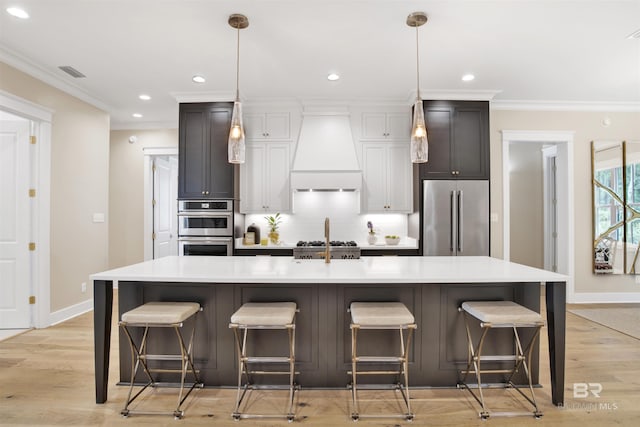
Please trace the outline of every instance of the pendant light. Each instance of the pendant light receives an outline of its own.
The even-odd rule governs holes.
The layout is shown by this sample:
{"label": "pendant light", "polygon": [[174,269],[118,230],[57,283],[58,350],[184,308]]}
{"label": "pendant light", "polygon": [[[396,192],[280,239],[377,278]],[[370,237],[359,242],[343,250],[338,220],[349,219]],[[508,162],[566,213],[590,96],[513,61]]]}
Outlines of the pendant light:
{"label": "pendant light", "polygon": [[427,22],[427,15],[423,12],[414,12],[407,17],[407,25],[416,29],[416,61],[417,83],[417,95],[413,110],[413,120],[411,134],[411,159],[412,163],[426,163],[428,160],[428,146],[427,133],[424,114],[423,102],[420,95],[419,82],[420,77],[419,68],[419,47],[418,28]]}
{"label": "pendant light", "polygon": [[248,27],[249,23],[246,16],[239,14],[232,14],[228,21],[229,25],[237,30],[237,47],[236,80],[236,96],[232,113],[231,126],[228,141],[228,163],[240,164],[245,162],[245,135],[242,116],[242,107],[239,95],[239,68],[240,46],[240,30]]}

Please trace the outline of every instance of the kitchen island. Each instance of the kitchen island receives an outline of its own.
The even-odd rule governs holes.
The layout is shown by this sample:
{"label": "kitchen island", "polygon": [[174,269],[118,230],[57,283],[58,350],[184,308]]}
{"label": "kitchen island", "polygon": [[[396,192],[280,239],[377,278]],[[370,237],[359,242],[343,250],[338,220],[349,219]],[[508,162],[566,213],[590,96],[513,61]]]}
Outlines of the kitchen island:
{"label": "kitchen island", "polygon": [[[464,300],[512,300],[540,313],[541,283],[546,283],[545,299],[548,329],[552,400],[557,406],[564,403],[564,385],[566,276],[488,257],[364,257],[358,260],[333,260],[328,265],[322,260],[297,260],[287,257],[166,257],[92,275],[94,289],[95,379],[97,404],[106,402],[113,299],[113,282],[118,281],[118,315],[148,301],[194,301],[202,304],[203,312],[199,317],[194,359],[207,386],[233,386],[236,382],[233,333],[227,328],[231,314],[246,301],[295,301],[300,311],[296,321],[296,368],[300,373],[296,381],[303,387],[345,387],[348,382],[347,372],[350,368],[350,340],[348,307],[352,301],[399,301],[404,303],[415,316],[418,327],[411,350],[410,378],[412,387],[451,387],[457,384],[459,370],[465,367],[467,354],[463,322],[457,309]],[[359,346],[365,352],[396,344],[397,336],[371,331],[369,342]],[[120,380],[127,381],[131,369],[127,343],[120,335]],[[284,337],[274,336],[256,343],[257,349],[271,352],[286,349]],[[487,345],[495,349],[509,349],[513,342],[507,336],[498,334]],[[537,351],[532,366],[534,382],[538,377]]]}

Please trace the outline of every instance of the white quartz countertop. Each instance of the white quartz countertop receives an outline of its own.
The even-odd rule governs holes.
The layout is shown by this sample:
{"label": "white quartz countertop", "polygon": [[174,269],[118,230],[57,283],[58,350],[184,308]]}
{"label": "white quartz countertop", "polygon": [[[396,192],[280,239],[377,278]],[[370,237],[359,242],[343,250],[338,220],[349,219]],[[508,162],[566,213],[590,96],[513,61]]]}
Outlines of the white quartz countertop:
{"label": "white quartz countertop", "polygon": [[237,256],[229,257],[181,256],[170,256],[98,273],[91,275],[91,280],[209,283],[471,283],[494,282],[544,282],[551,281],[564,282],[569,278],[563,275],[489,257],[362,257],[357,260],[332,260],[328,265],[322,260],[295,260],[291,257]]}

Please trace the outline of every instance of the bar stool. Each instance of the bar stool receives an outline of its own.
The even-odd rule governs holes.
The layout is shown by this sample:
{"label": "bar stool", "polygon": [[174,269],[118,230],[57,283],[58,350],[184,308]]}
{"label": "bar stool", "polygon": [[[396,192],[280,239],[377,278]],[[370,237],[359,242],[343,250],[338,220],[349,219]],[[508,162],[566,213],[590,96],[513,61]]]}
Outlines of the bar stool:
{"label": "bar stool", "polygon": [[[290,422],[294,421],[293,405],[296,386],[294,382],[295,373],[295,315],[298,309],[295,302],[275,302],[263,303],[253,302],[242,305],[231,317],[229,327],[234,330],[238,362],[238,385],[236,403],[232,418],[237,421],[243,418],[285,418]],[[248,390],[265,389],[284,389],[289,389],[288,413],[284,414],[252,414],[245,412],[241,412],[240,407]],[[286,330],[288,334],[288,356],[251,356],[247,354],[247,341],[249,330],[273,330],[276,329]],[[252,383],[252,375],[289,375],[289,386],[267,385],[258,385]],[[250,364],[282,364],[288,362],[289,370],[250,370]],[[243,385],[243,375],[246,380]]]}
{"label": "bar stool", "polygon": [[[413,421],[414,415],[411,411],[409,391],[408,351],[413,333],[416,328],[414,317],[404,304],[397,302],[352,302],[349,310],[351,314],[352,370],[348,372],[351,376],[352,406],[353,406],[351,418],[356,421],[361,417],[397,417],[404,418],[409,421]],[[400,391],[405,402],[406,412],[400,414],[382,415],[361,415],[359,410],[358,397],[358,375],[390,375],[391,373],[397,375],[397,384],[381,385],[367,385],[366,389],[392,389]],[[359,330],[395,330],[399,330],[400,354],[395,356],[370,356],[358,355],[357,339]],[[358,370],[358,364],[369,363],[399,365],[396,370]],[[385,343],[379,343],[382,347]]]}
{"label": "bar stool", "polygon": [[[539,313],[535,312],[512,301],[469,301],[463,303],[459,310],[464,313],[464,318],[468,344],[468,361],[466,370],[462,371],[463,377],[458,386],[463,389],[467,389],[481,406],[480,418],[486,419],[492,416],[507,416],[532,415],[538,418],[543,415],[536,403],[529,367],[532,353],[544,322]],[[533,406],[533,412],[490,412],[485,403],[483,388],[513,388]],[[483,355],[483,347],[488,331],[495,328],[512,328],[514,336],[514,355]],[[512,382],[513,378],[521,367],[528,382],[530,398]],[[507,374],[505,381],[496,385],[482,384],[482,374]],[[475,348],[470,330],[469,317],[479,320],[482,331]],[[513,362],[513,367],[509,369],[482,369],[482,362]],[[517,328],[534,328],[534,335],[524,348]],[[478,396],[466,382],[468,374],[476,375],[477,384],[472,386],[478,388]]]}
{"label": "bar stool", "polygon": [[[202,310],[198,303],[188,302],[150,302],[124,313],[119,324],[128,339],[131,350],[131,378],[127,400],[121,414],[126,417],[131,414],[172,414],[177,420],[185,416],[181,406],[194,388],[204,388],[198,373],[194,366],[192,355],[193,343],[196,325],[195,320],[196,314]],[[148,387],[156,388],[179,385],[178,403],[174,412],[142,411],[129,409],[129,405]],[[151,328],[174,328],[181,354],[151,354],[147,352],[149,332]],[[141,366],[149,381],[132,397],[136,374]],[[155,375],[159,373],[180,373],[180,383],[158,382]],[[153,368],[149,366],[157,361],[180,361],[180,369]],[[185,343],[181,330],[185,322],[192,317],[193,323],[188,344]],[[131,328],[138,327],[144,328],[141,340],[139,345],[133,340]],[[185,384],[187,373],[193,374],[194,379],[193,383]],[[190,387],[185,394],[185,386]]]}

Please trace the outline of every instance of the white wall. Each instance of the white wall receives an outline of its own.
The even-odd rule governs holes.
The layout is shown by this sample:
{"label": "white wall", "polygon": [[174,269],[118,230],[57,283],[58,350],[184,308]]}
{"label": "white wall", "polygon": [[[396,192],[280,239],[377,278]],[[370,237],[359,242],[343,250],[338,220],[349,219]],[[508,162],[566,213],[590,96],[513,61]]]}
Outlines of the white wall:
{"label": "white wall", "polygon": [[[574,131],[574,188],[569,190],[574,191],[574,241],[569,243],[575,246],[574,278],[575,290],[578,300],[585,300],[597,301],[597,294],[611,294],[620,293],[640,300],[640,284],[636,283],[635,277],[623,275],[597,276],[592,273],[592,214],[590,156],[591,156],[590,144],[591,140],[640,140],[640,112],[592,112],[558,111],[519,111],[491,110],[491,212],[501,212],[502,198],[502,130],[545,131]],[[502,217],[498,221],[491,224],[491,239],[492,255],[501,258],[503,254],[502,239]],[[610,125],[602,124],[605,118],[609,119]],[[580,294],[585,294],[583,299]]]}
{"label": "white wall", "polygon": [[[86,293],[81,292],[81,282],[89,282],[89,275],[107,269],[109,221],[108,217],[109,117],[107,113],[38,80],[4,63],[0,63],[0,89],[21,98],[54,111],[51,129],[51,167],[50,186],[51,191],[50,254],[50,311],[55,312],[88,301],[92,296],[92,287],[88,285]],[[93,213],[105,213],[106,222],[93,223]]]}

